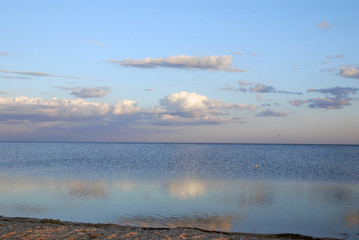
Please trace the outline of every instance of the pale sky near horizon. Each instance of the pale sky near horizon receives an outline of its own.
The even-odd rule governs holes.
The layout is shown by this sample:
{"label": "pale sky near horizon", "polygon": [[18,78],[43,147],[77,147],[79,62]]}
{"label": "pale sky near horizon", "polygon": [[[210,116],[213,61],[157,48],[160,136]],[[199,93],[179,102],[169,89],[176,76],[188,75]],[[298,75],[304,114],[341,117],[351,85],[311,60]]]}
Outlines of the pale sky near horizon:
{"label": "pale sky near horizon", "polygon": [[248,1],[50,1],[0,0],[0,141],[101,141],[140,142],[210,142],[261,143],[359,144],[359,1]]}

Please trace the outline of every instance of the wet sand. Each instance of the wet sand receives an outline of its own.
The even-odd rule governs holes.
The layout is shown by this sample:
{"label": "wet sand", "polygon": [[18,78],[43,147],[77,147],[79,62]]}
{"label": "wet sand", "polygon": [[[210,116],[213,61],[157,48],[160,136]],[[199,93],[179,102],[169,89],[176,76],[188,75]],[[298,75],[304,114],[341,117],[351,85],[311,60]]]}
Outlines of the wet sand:
{"label": "wet sand", "polygon": [[122,226],[113,224],[96,224],[71,222],[49,219],[23,218],[16,218],[0,217],[0,239],[32,239],[36,240],[47,239],[126,239],[130,240],[141,239],[163,239],[168,240],[175,239],[226,240],[234,239],[247,240],[294,240],[304,239],[302,240],[317,239],[328,240],[334,238],[315,238],[308,236],[293,234],[259,234],[233,233],[214,231],[209,231],[193,228],[155,228],[126,226]]}

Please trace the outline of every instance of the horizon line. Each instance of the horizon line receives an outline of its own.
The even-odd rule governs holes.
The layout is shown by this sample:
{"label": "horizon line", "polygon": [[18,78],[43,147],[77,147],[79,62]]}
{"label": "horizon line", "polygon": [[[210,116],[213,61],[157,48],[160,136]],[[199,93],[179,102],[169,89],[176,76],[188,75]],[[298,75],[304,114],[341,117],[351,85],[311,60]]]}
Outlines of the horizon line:
{"label": "horizon line", "polygon": [[152,141],[154,142],[148,141],[47,141],[41,140],[37,141],[15,140],[0,140],[0,143],[98,143],[121,144],[211,144],[244,145],[312,145],[335,146],[359,146],[359,144],[341,143],[263,143],[256,143],[234,142],[172,142]]}

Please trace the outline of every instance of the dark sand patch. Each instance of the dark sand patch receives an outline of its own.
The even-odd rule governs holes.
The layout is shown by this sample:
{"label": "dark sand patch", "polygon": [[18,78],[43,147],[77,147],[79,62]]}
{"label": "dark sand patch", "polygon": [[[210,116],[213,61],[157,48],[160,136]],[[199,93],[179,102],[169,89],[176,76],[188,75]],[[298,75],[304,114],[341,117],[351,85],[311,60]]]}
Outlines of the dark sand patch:
{"label": "dark sand patch", "polygon": [[309,240],[317,239],[328,240],[334,238],[316,238],[295,234],[259,234],[233,233],[214,231],[210,231],[194,228],[155,228],[126,226],[122,226],[114,224],[96,224],[72,222],[63,221],[51,219],[21,218],[16,218],[0,217],[0,239],[24,239],[28,240],[67,239],[123,239],[131,240],[140,239],[158,239],[173,240],[177,239],[222,240],[238,239],[243,240]]}

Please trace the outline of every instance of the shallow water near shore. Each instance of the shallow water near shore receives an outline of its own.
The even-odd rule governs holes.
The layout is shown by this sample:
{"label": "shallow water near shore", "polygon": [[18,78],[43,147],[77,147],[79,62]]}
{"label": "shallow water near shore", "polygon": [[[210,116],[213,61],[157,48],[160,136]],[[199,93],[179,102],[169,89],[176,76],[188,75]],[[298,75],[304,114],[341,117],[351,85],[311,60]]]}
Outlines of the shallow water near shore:
{"label": "shallow water near shore", "polygon": [[358,239],[359,227],[359,146],[287,145],[198,144],[151,144],[97,143],[0,143],[0,215],[28,217],[50,218],[73,221],[113,223],[127,225],[163,227],[194,227],[212,230],[258,233],[295,233],[320,237],[333,237],[351,239]]}

